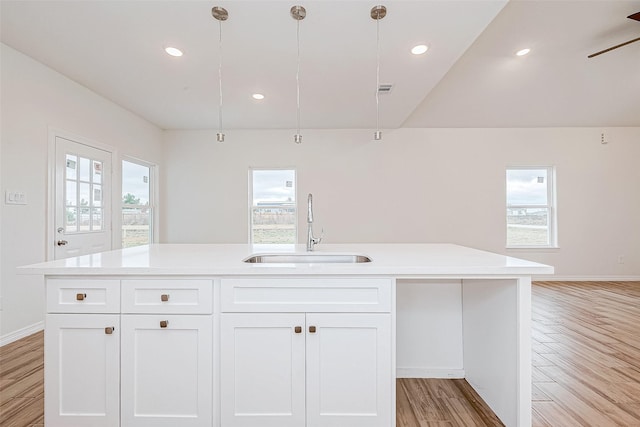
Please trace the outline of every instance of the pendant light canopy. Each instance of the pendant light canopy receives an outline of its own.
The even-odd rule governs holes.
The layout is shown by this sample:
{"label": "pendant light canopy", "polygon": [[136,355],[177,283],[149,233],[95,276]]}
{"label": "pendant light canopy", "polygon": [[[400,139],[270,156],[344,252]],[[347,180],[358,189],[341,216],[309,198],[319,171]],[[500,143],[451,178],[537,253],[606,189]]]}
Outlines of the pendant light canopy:
{"label": "pendant light canopy", "polygon": [[219,128],[216,137],[217,142],[223,143],[225,139],[225,135],[223,132],[223,102],[222,79],[222,60],[223,56],[222,33],[222,21],[226,21],[228,18],[228,12],[224,7],[214,6],[211,12],[213,17],[218,21],[219,25],[219,64],[218,71],[219,93]]}
{"label": "pendant light canopy", "polygon": [[291,6],[290,13],[291,17],[296,20],[296,29],[297,53],[296,87],[297,93],[296,99],[297,109],[297,122],[296,133],[294,136],[294,142],[298,144],[302,143],[302,136],[300,132],[300,85],[299,81],[300,67],[300,38],[299,27],[300,21],[306,17],[306,9],[299,5]]}
{"label": "pendant light canopy", "polygon": [[372,8],[370,14],[371,18],[376,21],[376,90],[375,94],[376,104],[376,130],[374,133],[374,140],[378,141],[382,139],[382,132],[379,125],[379,109],[380,73],[380,59],[379,26],[379,21],[386,16],[387,10],[385,6],[381,5],[377,5]]}

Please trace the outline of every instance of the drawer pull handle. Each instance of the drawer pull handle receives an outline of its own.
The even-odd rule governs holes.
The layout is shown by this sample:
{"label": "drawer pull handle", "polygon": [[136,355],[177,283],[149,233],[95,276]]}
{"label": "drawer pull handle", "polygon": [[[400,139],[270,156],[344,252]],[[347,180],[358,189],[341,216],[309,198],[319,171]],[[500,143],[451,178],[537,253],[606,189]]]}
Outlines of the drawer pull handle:
{"label": "drawer pull handle", "polygon": [[300,326],[296,326],[294,329],[295,333],[298,334],[302,332],[302,327]]}
{"label": "drawer pull handle", "polygon": [[169,323],[168,320],[162,320],[164,321],[160,321],[160,326],[161,328],[165,328],[167,327]]}
{"label": "drawer pull handle", "polygon": [[312,333],[316,333],[316,326],[310,326],[309,328],[309,332]]}
{"label": "drawer pull handle", "polygon": [[162,294],[161,296],[161,300],[162,302],[166,302],[169,301],[169,294]]}
{"label": "drawer pull handle", "polygon": [[81,301],[85,300],[87,296],[86,293],[77,293],[76,295],[76,299],[77,301]]}
{"label": "drawer pull handle", "polygon": [[105,334],[109,335],[113,334],[114,330],[115,332],[115,327],[106,327],[105,330]]}

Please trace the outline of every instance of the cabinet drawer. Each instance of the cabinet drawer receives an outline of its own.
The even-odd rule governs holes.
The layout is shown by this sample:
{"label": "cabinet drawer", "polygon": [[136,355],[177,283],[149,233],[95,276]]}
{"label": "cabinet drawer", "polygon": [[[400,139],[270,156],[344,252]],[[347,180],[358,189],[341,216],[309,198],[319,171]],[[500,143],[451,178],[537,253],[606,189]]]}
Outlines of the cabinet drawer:
{"label": "cabinet drawer", "polygon": [[52,313],[119,313],[120,309],[120,280],[84,279],[47,279],[46,284],[46,298],[47,312]]}
{"label": "cabinet drawer", "polygon": [[221,280],[221,307],[223,312],[390,312],[391,306],[391,299],[392,279],[386,278],[344,278],[310,279],[306,278],[252,279],[247,278],[237,279],[231,278]]}
{"label": "cabinet drawer", "polygon": [[212,280],[182,279],[162,279],[146,280],[141,279],[137,280],[122,280],[122,313],[195,314],[212,314],[213,300],[213,284]]}

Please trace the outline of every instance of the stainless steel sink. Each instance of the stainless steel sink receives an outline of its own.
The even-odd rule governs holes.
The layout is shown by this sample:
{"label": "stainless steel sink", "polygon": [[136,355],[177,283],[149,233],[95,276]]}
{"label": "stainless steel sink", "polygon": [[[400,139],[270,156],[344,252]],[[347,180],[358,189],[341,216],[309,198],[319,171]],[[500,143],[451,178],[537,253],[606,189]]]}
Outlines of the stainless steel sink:
{"label": "stainless steel sink", "polygon": [[249,263],[367,263],[372,261],[370,258],[364,255],[354,254],[341,254],[319,253],[277,253],[273,254],[257,254],[251,256],[242,261]]}

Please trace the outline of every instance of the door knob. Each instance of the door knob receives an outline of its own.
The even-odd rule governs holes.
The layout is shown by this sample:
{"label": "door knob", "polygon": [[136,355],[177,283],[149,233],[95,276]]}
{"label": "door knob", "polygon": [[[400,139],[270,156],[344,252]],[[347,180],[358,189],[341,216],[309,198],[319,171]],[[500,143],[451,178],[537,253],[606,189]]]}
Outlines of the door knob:
{"label": "door knob", "polygon": [[58,246],[63,246],[68,244],[68,241],[64,240],[60,240],[56,242]]}

